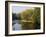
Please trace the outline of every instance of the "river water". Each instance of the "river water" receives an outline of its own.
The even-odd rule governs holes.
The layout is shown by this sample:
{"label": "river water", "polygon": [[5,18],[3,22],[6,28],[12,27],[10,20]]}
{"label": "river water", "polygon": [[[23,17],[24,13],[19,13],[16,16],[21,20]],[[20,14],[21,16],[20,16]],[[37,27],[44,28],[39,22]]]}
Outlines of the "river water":
{"label": "river water", "polygon": [[13,30],[22,30],[22,29],[21,23],[18,23],[21,21],[17,20],[14,20],[13,23],[14,23],[13,28]]}

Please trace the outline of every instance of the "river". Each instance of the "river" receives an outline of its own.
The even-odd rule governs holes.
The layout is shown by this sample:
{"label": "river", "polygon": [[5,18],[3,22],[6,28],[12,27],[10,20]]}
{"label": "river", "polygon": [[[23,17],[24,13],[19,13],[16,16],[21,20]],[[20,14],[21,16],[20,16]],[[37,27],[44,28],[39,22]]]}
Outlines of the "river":
{"label": "river", "polygon": [[20,23],[19,22],[21,21],[17,20],[14,20],[13,23],[14,23],[13,28],[13,30],[22,30],[22,27]]}

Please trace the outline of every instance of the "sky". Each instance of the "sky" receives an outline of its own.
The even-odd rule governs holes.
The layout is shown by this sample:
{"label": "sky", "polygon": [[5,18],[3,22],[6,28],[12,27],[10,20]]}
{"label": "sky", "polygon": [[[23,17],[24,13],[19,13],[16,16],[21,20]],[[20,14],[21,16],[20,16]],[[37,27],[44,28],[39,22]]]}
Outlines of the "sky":
{"label": "sky", "polygon": [[27,9],[34,9],[32,7],[22,6],[12,6],[12,9],[13,13],[19,13]]}

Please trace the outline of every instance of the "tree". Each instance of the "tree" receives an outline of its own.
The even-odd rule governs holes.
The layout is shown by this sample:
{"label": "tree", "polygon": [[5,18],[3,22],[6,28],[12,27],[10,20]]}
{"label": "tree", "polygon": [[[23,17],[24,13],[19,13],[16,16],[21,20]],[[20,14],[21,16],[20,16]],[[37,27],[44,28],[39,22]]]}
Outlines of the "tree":
{"label": "tree", "polygon": [[[28,9],[22,12],[21,15],[21,19],[24,20],[23,22],[21,20],[22,24],[21,22],[22,26],[22,29],[39,29],[40,27],[40,8],[38,7],[34,7],[34,11],[33,9]],[[30,21],[32,22],[24,22],[25,21]]]}
{"label": "tree", "polygon": [[35,22],[36,29],[39,29],[40,27],[40,8],[39,7],[35,7],[34,13],[35,12],[34,14]]}

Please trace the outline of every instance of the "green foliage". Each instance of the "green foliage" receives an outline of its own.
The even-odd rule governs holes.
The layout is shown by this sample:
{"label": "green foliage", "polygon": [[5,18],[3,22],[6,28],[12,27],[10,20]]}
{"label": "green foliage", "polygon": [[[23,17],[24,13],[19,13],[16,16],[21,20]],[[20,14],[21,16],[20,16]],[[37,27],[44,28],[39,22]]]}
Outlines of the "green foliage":
{"label": "green foliage", "polygon": [[[40,27],[40,8],[39,7],[35,7],[33,11],[33,9],[28,9],[22,12],[21,14],[21,18],[23,21],[21,21],[22,23],[21,22],[22,26],[22,29],[39,29]],[[23,22],[26,21],[28,21],[26,22]],[[29,21],[30,21],[29,23],[28,20]]]}
{"label": "green foliage", "polygon": [[34,18],[35,16],[35,22],[36,28],[40,28],[40,8],[35,8],[34,13],[35,11],[34,16],[35,14]]}

